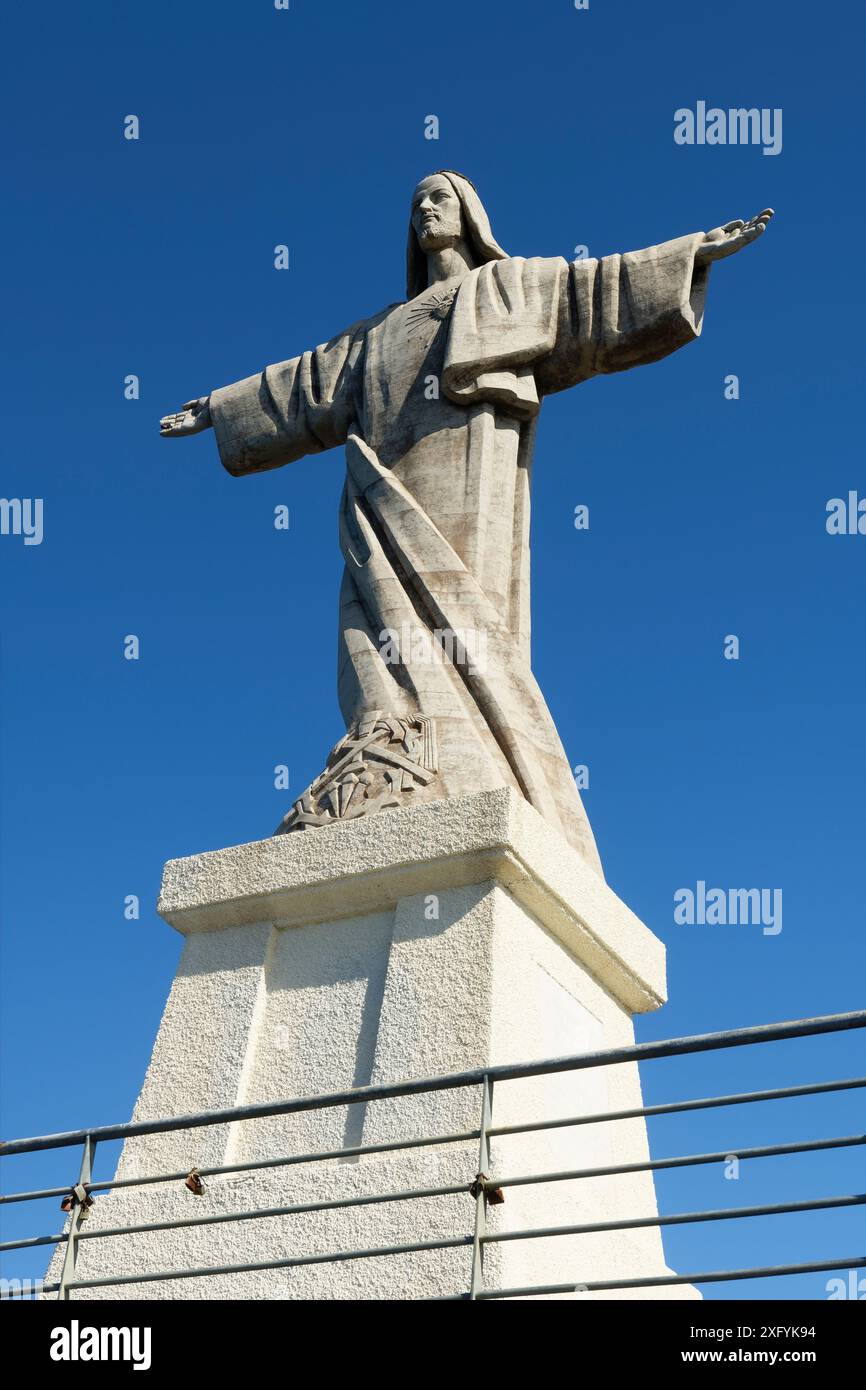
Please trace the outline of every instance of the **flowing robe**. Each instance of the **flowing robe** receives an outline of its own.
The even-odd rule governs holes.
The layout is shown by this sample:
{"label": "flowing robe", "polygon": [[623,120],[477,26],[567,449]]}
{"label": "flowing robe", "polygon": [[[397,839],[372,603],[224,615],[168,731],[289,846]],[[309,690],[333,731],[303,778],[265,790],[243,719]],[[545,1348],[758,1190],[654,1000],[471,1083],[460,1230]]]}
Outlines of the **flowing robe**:
{"label": "flowing robe", "polygon": [[400,773],[420,800],[508,785],[524,795],[599,873],[601,861],[564,750],[531,669],[529,610],[529,483],[534,434],[541,397],[591,378],[661,359],[700,334],[708,271],[694,263],[702,232],[644,250],[569,264],[560,258],[498,259],[352,326],[330,342],[212,394],[211,413],[222,462],[233,476],[269,469],[335,446],[346,445],[347,477],[340,514],[340,544],[346,564],[340,599],[338,682],[341,709],[351,735],[366,735],[382,718],[400,729],[435,726],[436,756],[425,782]]}

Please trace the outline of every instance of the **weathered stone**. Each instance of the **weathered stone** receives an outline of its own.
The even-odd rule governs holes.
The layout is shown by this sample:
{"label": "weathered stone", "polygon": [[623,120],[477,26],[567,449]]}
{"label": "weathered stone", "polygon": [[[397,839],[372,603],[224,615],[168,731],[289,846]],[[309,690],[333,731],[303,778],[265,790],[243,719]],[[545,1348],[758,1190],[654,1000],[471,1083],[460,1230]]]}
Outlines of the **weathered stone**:
{"label": "weathered stone", "polygon": [[[339,697],[347,729],[374,715],[401,721],[434,720],[438,752],[435,796],[447,797],[505,786],[520,792],[600,874],[599,856],[562,744],[531,670],[529,620],[529,478],[536,423],[542,397],[592,378],[662,359],[700,334],[709,265],[761,235],[772,212],[635,252],[567,263],[562,259],[509,257],[497,242],[471,181],[443,170],[420,182],[413,197],[407,254],[407,298],[305,353],[202,398],[162,421],[165,436],[190,435],[213,424],[222,462],[236,476],[272,468],[345,443],[348,473],[341,509],[340,538],[346,566],[340,601]],[[409,780],[377,796],[352,795],[351,811],[367,812],[414,800],[417,784]],[[301,828],[327,820],[327,808],[305,811],[302,796],[280,829]],[[433,632],[463,634],[461,642],[430,659],[428,639]],[[325,785],[320,776],[306,795],[315,799]]]}
{"label": "weathered stone", "polygon": [[[133,1120],[144,1121],[475,1069],[633,1045],[632,1013],[656,1009],[665,999],[664,946],[522,797],[507,788],[339,822],[310,834],[281,836],[171,861],[165,867],[159,911],[187,940]],[[478,1139],[357,1156],[352,1148],[478,1131],[480,1090],[474,1086],[127,1139],[114,1181],[201,1169],[204,1192],[196,1197],[184,1181],[122,1188],[96,1197],[78,1248],[77,1280],[248,1263],[469,1236],[475,1215],[470,1189],[478,1170]],[[657,1212],[644,1119],[632,1118],[497,1136],[491,1145],[490,1178],[637,1164],[639,1171],[506,1188],[506,1202],[488,1210],[490,1230],[653,1219]],[[77,1289],[78,1299],[408,1299],[458,1295],[468,1288],[471,1249],[465,1243],[454,1248],[273,1270]],[[488,1246],[483,1277],[490,1288],[667,1275],[658,1226],[511,1242]],[[638,1064],[629,1062],[496,1083],[493,1095],[493,1125],[509,1126],[642,1108]],[[462,1190],[447,1195],[99,1238],[98,1231],[454,1185]],[[206,1169],[330,1151],[334,1160],[212,1175]],[[576,1297],[694,1299],[691,1286],[671,1286]],[[63,1262],[61,1245],[47,1275],[53,1283]]]}

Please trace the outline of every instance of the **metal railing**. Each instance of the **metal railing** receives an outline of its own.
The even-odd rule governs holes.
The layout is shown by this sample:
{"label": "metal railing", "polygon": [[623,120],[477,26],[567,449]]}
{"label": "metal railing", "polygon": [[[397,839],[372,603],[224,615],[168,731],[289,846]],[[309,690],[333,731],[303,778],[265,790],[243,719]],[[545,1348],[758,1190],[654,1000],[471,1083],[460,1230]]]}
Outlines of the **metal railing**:
{"label": "metal railing", "polygon": [[[81,1166],[75,1186],[10,1193],[0,1198],[4,1204],[61,1197],[70,1217],[66,1231],[0,1243],[0,1251],[66,1245],[59,1282],[41,1285],[41,1292],[68,1301],[78,1290],[281,1269],[471,1247],[469,1288],[448,1298],[478,1301],[575,1292],[596,1292],[745,1280],[866,1267],[866,1255],[853,1255],[810,1262],[584,1282],[578,1276],[566,1283],[505,1288],[487,1287],[484,1281],[484,1251],[497,1243],[845,1208],[866,1204],[866,1194],[838,1195],[810,1200],[666,1214],[621,1220],[503,1231],[488,1229],[487,1208],[502,1201],[504,1191],[514,1187],[665,1170],[727,1161],[733,1156],[753,1159],[851,1147],[866,1144],[866,1134],[859,1133],[756,1147],[737,1148],[630,1163],[553,1172],[490,1176],[492,1138],[866,1088],[866,1076],[671,1102],[664,1104],[501,1126],[493,1125],[493,1094],[496,1083],[865,1028],[866,1011],[854,1012],[666,1040],[529,1063],[492,1066],[457,1073],[163,1119],[97,1127],[0,1143],[0,1157],[82,1146]],[[76,1265],[82,1241],[423,1199],[465,1194],[474,1201],[474,1229],[464,1235],[269,1260],[170,1270],[145,1270],[103,1278],[76,1278]],[[479,1126],[464,1131],[250,1161],[96,1182],[92,1178],[94,1156],[99,1143],[472,1087],[481,1087]],[[230,1174],[467,1142],[478,1141],[478,1171],[472,1182],[412,1189],[91,1230],[84,1223],[95,1193]]]}

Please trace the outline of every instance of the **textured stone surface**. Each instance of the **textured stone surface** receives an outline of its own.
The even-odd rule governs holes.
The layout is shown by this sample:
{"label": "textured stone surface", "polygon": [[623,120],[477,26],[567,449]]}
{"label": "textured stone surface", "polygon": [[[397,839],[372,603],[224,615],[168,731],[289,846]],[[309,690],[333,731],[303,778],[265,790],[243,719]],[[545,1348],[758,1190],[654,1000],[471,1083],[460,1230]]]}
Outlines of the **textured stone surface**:
{"label": "textured stone surface", "polygon": [[271,921],[292,926],[394,906],[399,899],[494,877],[555,935],[635,1013],[655,1008],[666,999],[663,945],[517,793],[503,789],[421,805],[410,811],[393,812],[291,836],[282,836],[167,862],[158,910],[178,930],[189,933],[231,924]]}
{"label": "textured stone surface", "polygon": [[739,249],[761,234],[771,213],[706,233],[697,232],[642,250],[567,263],[562,258],[510,257],[496,240],[472,182],[452,171],[440,171],[419,183],[413,196],[408,237],[407,299],[353,325],[327,343],[203,397],[163,421],[163,434],[178,437],[213,425],[222,463],[236,477],[275,467],[340,444],[346,445],[347,479],[339,522],[345,569],[340,601],[339,698],[348,730],[382,720],[435,723],[436,769],[410,755],[407,769],[389,769],[385,786],[363,758],[316,783],[297,801],[283,828],[403,804],[505,786],[521,792],[599,874],[600,858],[559,737],[531,669],[529,614],[529,482],[537,417],[543,397],[602,375],[657,361],[698,337],[710,263]]}
{"label": "textured stone surface", "polygon": [[[146,1119],[277,1099],[631,1044],[634,1001],[651,1008],[663,997],[663,948],[522,798],[504,789],[173,862],[166,866],[161,910],[188,938],[134,1118]],[[205,1195],[196,1198],[181,1182],[120,1190],[97,1199],[85,1230],[454,1184],[458,1194],[322,1212],[81,1241],[78,1274],[82,1278],[218,1265],[470,1235],[475,1211],[468,1189],[479,1163],[476,1139],[450,1145],[205,1178]],[[129,1140],[117,1165],[120,1178],[429,1136],[470,1132],[479,1124],[480,1094],[476,1087]],[[76,1295],[133,1298],[406,1299],[455,1294],[466,1290],[471,1256],[465,1244],[456,1249],[227,1276],[133,1284]],[[497,1287],[665,1273],[661,1234],[651,1230],[510,1242],[488,1248],[484,1277]],[[652,1215],[656,1208],[651,1174],[508,1188],[505,1205],[489,1209],[492,1230],[509,1230]],[[644,1161],[649,1153],[642,1120],[497,1138],[492,1145],[491,1173],[499,1177]],[[494,1125],[589,1114],[641,1105],[638,1069],[630,1064],[497,1084],[494,1094]],[[694,1291],[675,1289],[625,1296],[690,1297]]]}

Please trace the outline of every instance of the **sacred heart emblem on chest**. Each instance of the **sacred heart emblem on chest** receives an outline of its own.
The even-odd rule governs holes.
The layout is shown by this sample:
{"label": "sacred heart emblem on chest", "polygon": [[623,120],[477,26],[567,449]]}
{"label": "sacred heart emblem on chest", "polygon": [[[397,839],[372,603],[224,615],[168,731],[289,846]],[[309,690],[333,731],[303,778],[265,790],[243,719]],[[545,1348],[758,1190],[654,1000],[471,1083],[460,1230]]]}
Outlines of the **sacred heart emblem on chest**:
{"label": "sacred heart emblem on chest", "polygon": [[447,318],[454,301],[458,286],[437,292],[425,298],[422,302],[412,306],[407,315],[407,336],[411,337],[431,326],[436,326]]}

